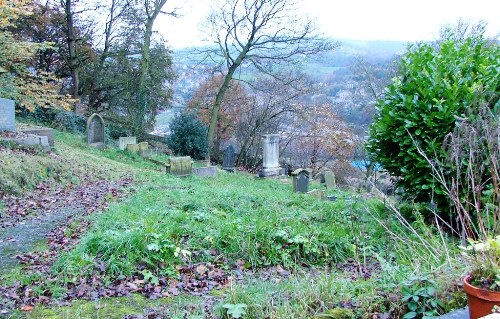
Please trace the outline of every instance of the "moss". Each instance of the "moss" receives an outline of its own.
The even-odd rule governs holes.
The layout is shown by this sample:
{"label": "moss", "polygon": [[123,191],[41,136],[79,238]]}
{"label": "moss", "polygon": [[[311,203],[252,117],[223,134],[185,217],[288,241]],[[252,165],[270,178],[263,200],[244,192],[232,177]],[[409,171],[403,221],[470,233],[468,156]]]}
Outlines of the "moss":
{"label": "moss", "polygon": [[109,298],[102,299],[95,301],[86,301],[80,300],[73,302],[71,306],[52,307],[50,308],[37,306],[32,312],[25,314],[24,318],[51,319],[93,319],[98,318],[121,319],[126,315],[135,315],[142,314],[145,309],[158,306],[162,303],[166,303],[166,300],[160,300],[152,301],[138,294],[133,294],[129,297]]}

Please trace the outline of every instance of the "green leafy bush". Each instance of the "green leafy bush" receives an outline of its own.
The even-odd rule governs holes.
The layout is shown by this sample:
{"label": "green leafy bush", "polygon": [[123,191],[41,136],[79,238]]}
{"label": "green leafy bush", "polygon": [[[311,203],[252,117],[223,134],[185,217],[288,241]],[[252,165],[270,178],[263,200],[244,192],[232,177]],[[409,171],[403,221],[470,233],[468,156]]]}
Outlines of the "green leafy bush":
{"label": "green leafy bush", "polygon": [[[370,138],[367,147],[372,157],[393,175],[399,177],[398,186],[402,187],[405,197],[424,203],[434,202],[442,212],[449,211],[450,205],[443,186],[434,180],[431,167],[426,159],[419,152],[419,148],[430,157],[441,163],[446,156],[442,146],[446,135],[454,130],[456,119],[464,118],[465,111],[473,104],[487,102],[492,107],[498,103],[498,98],[492,100],[491,96],[500,91],[500,47],[495,43],[490,43],[479,34],[460,41],[450,35],[436,46],[426,43],[420,43],[409,47],[400,62],[401,75],[393,80],[387,89],[384,98],[378,101],[378,111],[370,130]],[[451,173],[451,168],[443,166],[445,172]]]}
{"label": "green leafy bush", "polygon": [[208,149],[207,136],[207,127],[198,119],[194,113],[187,112],[183,112],[173,119],[170,126],[171,131],[171,135],[168,137],[167,142],[168,147],[176,154],[190,156],[195,159],[203,159]]}

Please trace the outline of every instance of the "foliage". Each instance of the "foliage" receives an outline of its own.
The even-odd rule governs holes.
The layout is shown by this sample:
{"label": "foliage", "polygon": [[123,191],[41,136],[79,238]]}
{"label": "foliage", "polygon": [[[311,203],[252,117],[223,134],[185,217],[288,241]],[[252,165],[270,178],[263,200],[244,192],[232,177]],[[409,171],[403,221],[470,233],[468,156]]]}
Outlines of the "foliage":
{"label": "foliage", "polygon": [[30,2],[26,1],[16,1],[14,6],[9,5],[8,1],[1,1],[0,6],[0,68],[8,72],[0,72],[0,95],[5,98],[9,98],[15,100],[20,105],[32,111],[38,107],[43,107],[62,108],[69,109],[72,101],[67,97],[59,95],[57,89],[57,84],[59,80],[49,71],[31,69],[35,62],[34,59],[38,51],[52,50],[52,45],[46,42],[36,43],[16,39],[8,29],[16,26],[17,21],[20,17],[32,14],[33,8]]}
{"label": "foliage", "polygon": [[473,268],[471,273],[473,277],[470,282],[474,286],[500,292],[500,234],[494,238],[489,238],[484,241],[475,241],[469,238],[469,245],[466,247],[460,247],[467,253],[470,264]]}
{"label": "foliage", "polygon": [[421,318],[425,319],[434,317],[440,314],[440,311],[444,305],[436,296],[437,292],[435,282],[424,277],[419,278],[413,278],[406,282],[402,289],[402,293],[403,295],[402,300],[406,305],[409,311],[404,315],[403,319]]}
{"label": "foliage", "polygon": [[203,159],[207,151],[207,142],[206,138],[207,130],[206,126],[198,119],[194,113],[190,112],[183,112],[176,116],[172,121],[170,125],[171,133],[167,140],[168,147],[176,154],[190,156],[195,159]]}
{"label": "foliage", "polygon": [[231,304],[227,303],[222,305],[222,306],[226,311],[226,317],[229,318],[236,318],[234,319],[240,318],[244,315],[246,314],[246,308],[249,307],[245,304]]}
{"label": "foliage", "polygon": [[[490,43],[480,35],[458,41],[450,37],[440,42],[438,48],[434,48],[431,44],[421,43],[409,47],[400,62],[401,75],[393,80],[386,92],[385,97],[378,101],[378,112],[370,129],[370,139],[368,143],[368,149],[374,159],[393,175],[399,177],[398,185],[402,187],[406,198],[413,198],[419,202],[434,202],[444,213],[449,210],[450,202],[442,185],[434,180],[433,171],[427,160],[419,153],[419,149],[441,163],[447,155],[442,147],[446,135],[454,130],[456,119],[464,117],[466,109],[475,103],[487,99],[482,94],[477,102],[477,91],[483,91],[489,93],[498,92],[500,81],[498,65],[500,60],[500,47],[494,43]],[[443,166],[445,174],[451,173],[449,166]]]}
{"label": "foliage", "polygon": [[[212,160],[220,160],[221,154],[221,145],[226,141],[233,137],[240,121],[246,111],[247,113],[252,106],[253,100],[246,91],[245,87],[233,79],[230,84],[229,89],[219,110],[217,129],[213,144],[212,156]],[[204,82],[204,83],[197,89],[188,103],[188,108],[197,112],[197,114],[206,126],[208,127],[210,119],[210,114],[212,106],[214,102],[217,91],[222,84],[223,78],[220,76],[216,76]]]}

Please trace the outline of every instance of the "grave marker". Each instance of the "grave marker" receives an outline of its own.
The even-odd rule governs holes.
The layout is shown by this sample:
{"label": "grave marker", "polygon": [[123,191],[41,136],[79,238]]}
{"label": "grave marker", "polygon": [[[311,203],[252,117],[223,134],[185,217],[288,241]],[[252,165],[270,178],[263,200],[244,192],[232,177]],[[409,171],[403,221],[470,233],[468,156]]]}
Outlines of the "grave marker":
{"label": "grave marker", "polygon": [[263,167],[259,174],[260,177],[264,177],[278,175],[280,174],[281,168],[279,165],[279,134],[268,134],[262,136],[263,160]]}
{"label": "grave marker", "polygon": [[188,176],[192,174],[192,164],[193,162],[190,156],[185,156],[183,157],[172,157],[169,159],[169,163],[166,164],[166,172],[173,175],[180,176]]}
{"label": "grave marker", "polygon": [[231,145],[229,145],[224,151],[223,165],[222,168],[226,171],[230,172],[234,172],[235,167],[235,151],[233,146]]}
{"label": "grave marker", "polygon": [[293,180],[293,188],[294,192],[307,193],[308,191],[309,181],[311,173],[308,169],[298,169],[291,173]]}
{"label": "grave marker", "polygon": [[87,122],[87,142],[89,146],[100,147],[104,146],[105,142],[105,130],[104,121],[102,117],[94,112],[89,118]]}
{"label": "grave marker", "polygon": [[0,132],[5,131],[9,131],[14,132],[16,131],[15,112],[15,104],[13,100],[6,99],[2,98],[0,98]]}
{"label": "grave marker", "polygon": [[324,173],[325,185],[328,190],[335,189],[336,187],[335,176],[333,172],[329,170]]}

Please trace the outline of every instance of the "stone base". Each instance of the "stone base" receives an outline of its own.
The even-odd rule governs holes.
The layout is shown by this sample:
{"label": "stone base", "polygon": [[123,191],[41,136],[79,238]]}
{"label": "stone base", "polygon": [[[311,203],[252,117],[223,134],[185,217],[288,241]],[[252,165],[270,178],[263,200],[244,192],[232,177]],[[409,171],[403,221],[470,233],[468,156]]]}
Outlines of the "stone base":
{"label": "stone base", "polygon": [[192,168],[192,170],[193,174],[202,177],[216,177],[217,175],[217,167],[213,166],[210,166],[206,167]]}
{"label": "stone base", "polygon": [[54,130],[49,128],[29,128],[25,129],[21,129],[18,131],[28,134],[40,136],[46,136],[48,141],[48,144],[52,147],[54,147]]}
{"label": "stone base", "polygon": [[280,175],[282,168],[281,167],[277,167],[273,168],[262,168],[258,175],[260,177],[278,176]]}

